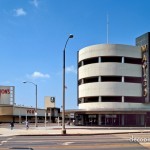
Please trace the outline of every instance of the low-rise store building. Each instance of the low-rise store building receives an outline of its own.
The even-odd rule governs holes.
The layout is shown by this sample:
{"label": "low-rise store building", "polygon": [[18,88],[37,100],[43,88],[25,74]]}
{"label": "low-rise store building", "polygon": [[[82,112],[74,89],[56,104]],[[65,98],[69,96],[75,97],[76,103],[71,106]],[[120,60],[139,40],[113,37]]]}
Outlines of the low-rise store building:
{"label": "low-rise store building", "polygon": [[[18,122],[19,123],[24,122],[27,120],[30,122],[35,122],[35,115],[37,115],[37,117],[38,123],[43,122],[46,120],[49,122],[55,122],[55,118],[57,118],[59,117],[60,109],[55,107],[55,103],[54,97],[47,97],[47,103],[45,103],[45,107],[44,109],[40,108],[37,108],[37,113],[35,112],[35,108],[33,107],[29,107],[20,105],[16,105],[15,100],[15,87],[13,86],[0,86],[0,123],[14,122]],[[54,100],[52,103],[51,99],[53,99]],[[50,118],[52,119],[49,119]]]}

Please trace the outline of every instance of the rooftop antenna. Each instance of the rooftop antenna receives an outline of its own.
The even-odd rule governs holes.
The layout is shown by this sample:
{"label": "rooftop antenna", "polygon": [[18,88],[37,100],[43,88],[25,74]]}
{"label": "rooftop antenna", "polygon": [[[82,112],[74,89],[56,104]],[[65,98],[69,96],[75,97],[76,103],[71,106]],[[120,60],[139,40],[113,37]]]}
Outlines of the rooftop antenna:
{"label": "rooftop antenna", "polygon": [[107,13],[107,43],[108,45],[108,41],[109,37],[108,38],[109,32],[109,15]]}

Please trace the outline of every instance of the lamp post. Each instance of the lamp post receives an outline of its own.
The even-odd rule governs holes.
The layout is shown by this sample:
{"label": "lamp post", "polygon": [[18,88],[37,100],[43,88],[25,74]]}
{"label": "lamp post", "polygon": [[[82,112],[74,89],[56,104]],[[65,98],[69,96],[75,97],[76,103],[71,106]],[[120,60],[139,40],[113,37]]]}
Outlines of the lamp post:
{"label": "lamp post", "polygon": [[25,81],[22,83],[30,83],[34,85],[35,87],[35,93],[36,101],[35,114],[35,127],[39,126],[37,124],[37,84],[34,83],[29,81]]}
{"label": "lamp post", "polygon": [[63,52],[63,96],[62,109],[62,134],[66,134],[65,123],[65,50],[69,39],[74,37],[72,36],[74,35],[70,34],[65,44],[65,46]]}

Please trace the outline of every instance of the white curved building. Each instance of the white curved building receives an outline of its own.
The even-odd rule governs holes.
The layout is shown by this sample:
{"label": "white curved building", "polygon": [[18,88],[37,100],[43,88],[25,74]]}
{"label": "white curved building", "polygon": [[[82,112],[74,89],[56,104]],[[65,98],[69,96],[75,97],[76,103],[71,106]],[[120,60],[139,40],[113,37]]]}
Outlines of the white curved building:
{"label": "white curved building", "polygon": [[142,62],[143,56],[141,51],[141,47],[137,46],[133,46],[117,44],[101,44],[97,45],[93,45],[82,49],[78,52],[78,100],[79,112],[77,115],[77,117],[83,125],[93,124],[94,125],[113,125],[124,126],[133,125],[144,126],[146,118],[147,111],[150,110],[150,105],[145,103],[145,98],[143,95],[143,77]]}

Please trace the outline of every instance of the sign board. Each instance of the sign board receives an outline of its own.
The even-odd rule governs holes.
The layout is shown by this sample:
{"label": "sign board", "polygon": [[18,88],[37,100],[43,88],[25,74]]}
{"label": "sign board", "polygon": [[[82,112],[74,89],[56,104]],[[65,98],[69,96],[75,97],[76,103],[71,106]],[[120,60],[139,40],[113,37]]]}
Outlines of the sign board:
{"label": "sign board", "polygon": [[27,114],[35,114],[35,110],[33,109],[27,109]]}
{"label": "sign board", "polygon": [[70,118],[74,118],[74,113],[70,113]]}
{"label": "sign board", "polygon": [[12,86],[0,86],[0,104],[14,104],[14,87]]}

